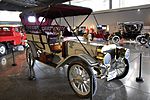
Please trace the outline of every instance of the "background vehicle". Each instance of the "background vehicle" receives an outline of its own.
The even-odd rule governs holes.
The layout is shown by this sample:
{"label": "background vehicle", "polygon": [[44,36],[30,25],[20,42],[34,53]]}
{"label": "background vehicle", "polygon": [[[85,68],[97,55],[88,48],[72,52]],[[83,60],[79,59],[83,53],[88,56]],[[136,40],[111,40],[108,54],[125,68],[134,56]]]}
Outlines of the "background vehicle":
{"label": "background vehicle", "polygon": [[97,25],[97,32],[95,36],[95,37],[99,39],[100,38],[104,40],[107,40],[109,35],[110,35],[109,32],[109,26],[107,25],[99,25],[101,24]]}
{"label": "background vehicle", "polygon": [[14,25],[1,25],[0,28],[0,55],[3,55],[7,53],[7,49],[8,51],[11,47],[12,46],[22,45],[25,46],[26,35],[22,28],[22,26]]}
{"label": "background vehicle", "polygon": [[143,22],[124,22],[122,23],[117,24],[119,25],[119,30],[120,31],[116,32],[110,36],[110,40],[111,39],[113,43],[119,43],[119,41],[123,38],[126,40],[132,39],[130,40],[136,40],[136,37],[139,35],[141,35],[141,32],[143,28]]}
{"label": "background vehicle", "polygon": [[140,35],[139,34],[136,38],[136,41],[141,44],[143,45],[147,43],[150,47],[149,35],[150,37],[149,33],[145,33]]}
{"label": "background vehicle", "polygon": [[[78,27],[80,27],[84,21],[88,18],[92,11],[90,8],[87,8],[76,6],[60,4],[56,4],[58,5],[53,5],[49,7],[37,7],[24,11],[20,16],[22,22],[26,30],[29,47],[27,49],[26,54],[27,60],[29,67],[29,79],[35,79],[34,65],[35,61],[36,60],[40,61],[55,68],[63,67],[67,65],[68,67],[67,75],[69,83],[71,87],[78,96],[85,98],[89,98],[91,93],[94,95],[96,93],[97,85],[97,78],[101,79],[106,78],[108,81],[117,78],[121,78],[125,77],[128,72],[129,68],[128,58],[129,56],[129,49],[128,49],[121,47],[115,47],[117,46],[113,44],[111,45],[107,45],[95,43],[92,43],[88,44],[87,42],[83,41],[83,37],[79,37],[75,34],[74,33],[75,37],[65,37],[64,39],[60,39],[61,34],[64,30],[64,26],[57,25],[53,25],[51,21],[56,21],[55,18],[59,18],[63,17],[66,22],[72,31],[76,30],[71,28],[71,27],[65,18],[65,17],[83,15],[87,15],[85,19],[81,23]],[[93,91],[89,90],[91,85],[93,85]],[[93,76],[93,79],[91,79],[91,76]],[[90,84],[92,80],[93,84]],[[95,51],[97,52],[92,52]]]}

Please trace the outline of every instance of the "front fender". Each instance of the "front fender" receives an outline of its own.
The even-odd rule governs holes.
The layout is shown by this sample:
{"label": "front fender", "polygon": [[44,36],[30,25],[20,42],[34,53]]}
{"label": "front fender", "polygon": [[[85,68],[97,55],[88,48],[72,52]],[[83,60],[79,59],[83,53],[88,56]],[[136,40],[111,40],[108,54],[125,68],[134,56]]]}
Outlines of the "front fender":
{"label": "front fender", "polygon": [[84,62],[90,66],[92,66],[90,67],[98,65],[98,62],[92,57],[86,54],[81,54],[79,55],[74,55],[67,57],[64,61],[60,63],[57,67],[63,66],[67,64],[69,65],[70,64],[75,61],[80,60]]}

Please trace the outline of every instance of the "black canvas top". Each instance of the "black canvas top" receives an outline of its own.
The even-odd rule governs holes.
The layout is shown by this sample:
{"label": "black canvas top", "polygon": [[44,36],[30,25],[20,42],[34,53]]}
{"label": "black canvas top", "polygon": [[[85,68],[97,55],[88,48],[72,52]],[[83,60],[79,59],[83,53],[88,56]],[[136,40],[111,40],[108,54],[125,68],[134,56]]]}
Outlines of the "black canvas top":
{"label": "black canvas top", "polygon": [[20,14],[21,18],[23,16],[35,15],[38,16],[42,16],[46,18],[54,19],[55,18],[66,17],[73,16],[84,15],[88,15],[92,13],[92,9],[83,7],[76,6],[70,5],[60,4],[56,4],[58,5],[53,5],[49,7],[35,7],[24,11]]}

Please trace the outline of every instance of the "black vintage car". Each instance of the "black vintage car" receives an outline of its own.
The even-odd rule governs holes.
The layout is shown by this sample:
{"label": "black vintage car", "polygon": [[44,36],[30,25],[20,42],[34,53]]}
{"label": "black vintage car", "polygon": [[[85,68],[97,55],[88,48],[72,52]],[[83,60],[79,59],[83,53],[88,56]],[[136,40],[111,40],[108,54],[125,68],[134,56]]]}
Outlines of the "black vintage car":
{"label": "black vintage car", "polygon": [[141,32],[143,28],[143,22],[136,21],[138,22],[128,22],[118,23],[119,27],[119,30],[120,31],[116,32],[110,36],[113,43],[117,43],[121,40],[120,39],[124,38],[126,40],[130,40],[128,39],[135,40],[136,40],[136,37],[142,34],[141,33]]}

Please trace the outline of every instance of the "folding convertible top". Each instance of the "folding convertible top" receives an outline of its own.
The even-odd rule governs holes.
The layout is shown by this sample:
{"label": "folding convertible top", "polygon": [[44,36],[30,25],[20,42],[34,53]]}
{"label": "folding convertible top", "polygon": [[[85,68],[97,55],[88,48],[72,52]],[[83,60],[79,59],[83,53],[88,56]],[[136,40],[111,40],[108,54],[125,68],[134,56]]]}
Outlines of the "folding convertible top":
{"label": "folding convertible top", "polygon": [[92,13],[92,9],[83,7],[75,6],[71,5],[59,4],[55,4],[57,5],[52,5],[48,7],[36,7],[23,11],[20,15],[20,17],[34,15],[52,19],[56,18],[65,17],[73,16],[84,15],[88,15]]}

